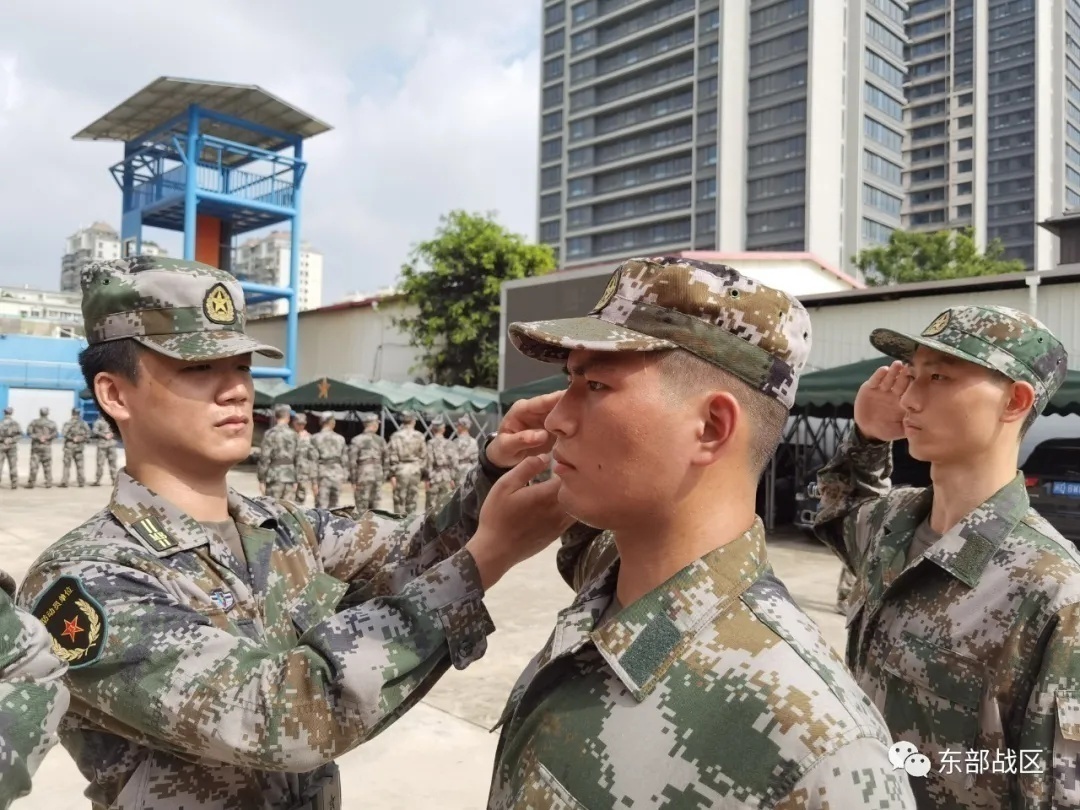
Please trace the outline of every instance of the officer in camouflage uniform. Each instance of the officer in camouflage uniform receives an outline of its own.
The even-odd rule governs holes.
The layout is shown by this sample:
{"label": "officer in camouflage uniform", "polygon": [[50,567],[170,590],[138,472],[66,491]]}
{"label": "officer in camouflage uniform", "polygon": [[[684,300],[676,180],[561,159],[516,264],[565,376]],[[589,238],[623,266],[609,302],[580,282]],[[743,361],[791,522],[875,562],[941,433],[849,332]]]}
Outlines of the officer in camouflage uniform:
{"label": "officer in camouflage uniform", "polygon": [[423,435],[415,429],[416,412],[407,411],[402,414],[402,427],[393,434],[389,440],[387,454],[391,484],[393,488],[394,512],[402,515],[415,513],[418,509],[418,502],[426,456],[426,443]]}
{"label": "officer in camouflage uniform", "polygon": [[316,481],[318,471],[317,454],[311,442],[311,434],[306,430],[307,418],[306,414],[298,413],[292,418],[292,426],[297,436],[296,473],[297,483],[294,501],[301,506],[306,502],[308,486],[317,489]]}
{"label": "officer in camouflage uniform", "polygon": [[288,405],[277,405],[274,410],[276,424],[263,435],[257,469],[257,478],[265,495],[275,498],[284,498],[292,494],[297,481],[298,438],[296,433],[289,425],[291,410]]}
{"label": "officer in camouflage uniform", "polygon": [[[89,346],[79,358],[100,408],[115,418],[129,458],[106,508],[51,546],[31,567],[18,597],[45,625],[58,656],[67,663],[72,702],[59,735],[89,783],[85,794],[95,808],[174,810],[319,810],[343,807],[335,758],[384,730],[421,698],[452,665],[461,669],[483,655],[492,625],[481,598],[510,566],[541,549],[568,526],[552,492],[524,486],[537,464],[528,459],[495,484],[479,469],[441,514],[398,521],[367,511],[353,519],[265,497],[248,498],[227,487],[226,473],[250,455],[253,399],[251,352],[280,358],[282,353],[245,335],[244,293],[232,275],[199,263],[142,256],[89,264],[82,274],[83,312]],[[522,458],[511,434],[493,443],[498,459]],[[129,473],[149,466],[156,469],[153,492]]]}
{"label": "officer in camouflage uniform", "polygon": [[769,567],[762,521],[754,515],[756,483],[779,441],[810,347],[810,319],[799,301],[726,268],[683,258],[631,259],[618,268],[589,317],[510,325],[510,338],[527,357],[567,365],[572,382],[544,423],[554,436],[555,473],[561,480],[560,502],[583,522],[566,533],[558,558],[560,572],[578,593],[571,606],[560,612],[554,634],[514,687],[504,713],[488,808],[782,808],[788,810],[915,808],[906,774],[888,762],[888,729],[813,623],[799,608]]}
{"label": "officer in camouflage uniform", "polygon": [[376,509],[380,508],[383,483],[386,479],[385,471],[387,466],[387,444],[380,434],[380,420],[377,414],[369,412],[361,413],[361,420],[364,427],[363,432],[354,437],[350,445],[349,467],[354,488],[354,500],[358,509]]}
{"label": "officer in camouflage uniform", "polygon": [[[1038,320],[1012,308],[968,305],[944,311],[918,336],[878,328],[870,336],[874,347],[899,361],[880,369],[861,388],[855,401],[853,431],[818,477],[821,500],[816,531],[856,575],[848,609],[847,663],[864,690],[881,710],[896,741],[904,741],[934,764],[928,778],[911,780],[920,808],[1080,808],[1080,553],[1030,507],[1023,474],[1016,471],[1020,437],[1059,388],[1066,375],[1067,355],[1060,341]],[[906,437],[911,457],[930,462],[933,488],[890,487],[892,441]]]}
{"label": "officer in camouflage uniform", "polygon": [[336,420],[332,412],[326,412],[321,415],[320,431],[312,437],[311,444],[317,458],[317,505],[323,509],[333,509],[337,507],[343,486],[347,481],[348,452],[346,442],[343,436],[335,431]]}
{"label": "officer in camouflage uniform", "polygon": [[30,460],[29,474],[27,488],[34,488],[36,482],[39,465],[42,468],[45,488],[51,488],[52,484],[51,463],[52,458],[51,451],[52,444],[59,434],[55,423],[48,418],[49,408],[40,408],[39,418],[35,419],[28,425],[27,432],[31,439]]}
{"label": "officer in camouflage uniform", "polygon": [[22,435],[22,428],[13,417],[13,411],[12,407],[5,407],[4,412],[4,417],[0,424],[0,477],[2,477],[4,461],[6,460],[8,466],[11,488],[16,490],[18,473],[17,468],[17,444]]}
{"label": "officer in camouflage uniform", "polygon": [[458,481],[463,480],[464,476],[476,465],[478,458],[478,442],[470,433],[471,422],[468,416],[462,416],[457,421],[456,426],[457,434],[454,440],[454,447],[457,458],[458,468]]}
{"label": "officer in camouflage uniform", "polygon": [[458,460],[453,442],[444,436],[446,418],[437,414],[430,422],[432,436],[427,445],[425,476],[427,486],[426,493],[426,508],[430,508],[439,504],[452,493],[457,483]]}
{"label": "officer in camouflage uniform", "polygon": [[79,487],[85,487],[84,464],[84,447],[91,437],[90,427],[82,419],[78,408],[72,410],[71,418],[63,427],[62,432],[64,437],[63,454],[63,469],[60,487],[68,487],[68,477],[70,468],[74,466],[76,474],[76,481]]}
{"label": "officer in camouflage uniform", "polygon": [[14,799],[27,795],[31,787],[31,777],[48,751],[58,740],[57,729],[69,703],[69,694],[60,681],[66,667],[52,652],[50,638],[40,621],[14,606],[11,599],[15,594],[15,582],[0,570],[0,810],[6,810]]}
{"label": "officer in camouflage uniform", "polygon": [[117,464],[117,442],[112,427],[104,417],[100,416],[95,421],[91,430],[92,436],[96,444],[96,472],[93,486],[99,486],[103,475],[104,468],[107,464],[111,483],[115,485]]}

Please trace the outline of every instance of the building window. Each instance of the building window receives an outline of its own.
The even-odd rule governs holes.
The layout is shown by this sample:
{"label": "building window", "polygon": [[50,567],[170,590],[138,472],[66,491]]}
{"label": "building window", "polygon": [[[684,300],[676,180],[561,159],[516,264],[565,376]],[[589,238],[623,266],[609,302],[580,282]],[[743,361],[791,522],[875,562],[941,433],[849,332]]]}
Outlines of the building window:
{"label": "building window", "polygon": [[806,120],[806,102],[803,98],[789,103],[755,112],[750,114],[748,120],[749,133],[752,135],[760,132],[800,122]]}
{"label": "building window", "polygon": [[562,174],[561,166],[556,165],[551,167],[545,168],[541,171],[541,189],[546,189],[555,188],[559,186],[561,182]]}
{"label": "building window", "polygon": [[906,14],[904,8],[893,0],[870,0],[871,5],[881,11],[892,21],[901,26],[905,24]]}
{"label": "building window", "polygon": [[719,10],[712,10],[701,16],[701,32],[705,33],[716,30],[720,27],[720,14]]}
{"label": "building window", "polygon": [[897,57],[904,59],[904,41],[884,25],[872,17],[867,16],[865,22],[865,29],[868,36],[873,40],[882,45]]}
{"label": "building window", "polygon": [[972,194],[972,182],[964,182],[956,184],[956,194],[959,196],[966,196]]}
{"label": "building window", "polygon": [[542,121],[542,130],[544,135],[548,135],[561,132],[563,125],[563,115],[561,111],[555,111],[544,115]]}
{"label": "building window", "polygon": [[718,91],[718,79],[713,77],[702,80],[698,83],[699,101],[703,101],[717,97]]}
{"label": "building window", "polygon": [[544,62],[543,71],[544,81],[552,81],[561,78],[564,73],[564,57],[559,56]]}
{"label": "building window", "polygon": [[710,145],[698,149],[698,166],[703,167],[714,166],[717,162],[717,145]]}
{"label": "building window", "polygon": [[565,21],[565,3],[560,2],[554,5],[546,7],[544,11],[544,25],[546,29]]}
{"label": "building window", "polygon": [[561,209],[561,191],[547,194],[541,196],[540,208],[541,216],[551,216],[559,213]]}
{"label": "building window", "polygon": [[873,244],[887,244],[892,234],[895,229],[883,224],[868,218],[862,218],[862,235],[864,243]]}
{"label": "building window", "polygon": [[699,134],[710,133],[717,130],[718,124],[717,120],[718,114],[716,110],[699,114],[697,118],[697,130]]}
{"label": "building window", "polygon": [[749,234],[758,234],[798,228],[802,228],[804,224],[805,212],[805,206],[799,205],[749,215],[747,219],[747,228]]}
{"label": "building window", "polygon": [[799,135],[754,146],[748,150],[748,163],[751,168],[805,156],[805,135]]}
{"label": "building window", "polygon": [[884,125],[872,118],[866,116],[864,119],[864,134],[872,140],[898,153],[902,150],[903,136],[899,133]]}
{"label": "building window", "polygon": [[875,187],[863,184],[863,203],[878,210],[896,217],[900,216],[902,204],[901,198],[883,191]]}
{"label": "building window", "polygon": [[777,37],[755,45],[750,48],[750,65],[754,66],[797,53],[804,52],[807,48],[807,31],[804,27],[797,31]]}
{"label": "building window", "polygon": [[551,243],[559,241],[560,237],[560,222],[557,220],[555,221],[541,223],[540,228],[540,241],[546,243]]}
{"label": "building window", "polygon": [[549,109],[560,105],[563,100],[563,85],[560,83],[544,88],[542,95],[542,99],[543,109]]}
{"label": "building window", "polygon": [[865,65],[868,70],[898,89],[902,91],[905,79],[905,72],[873,51],[865,50]]}
{"label": "building window", "polygon": [[542,160],[546,162],[559,159],[562,153],[562,137],[543,141],[541,147],[541,154]]}
{"label": "building window", "polygon": [[778,196],[803,192],[805,188],[805,170],[798,170],[777,175],[751,180],[748,184],[748,201],[753,202]]}
{"label": "building window", "polygon": [[807,16],[807,0],[785,0],[785,1],[751,13],[750,26],[751,32],[757,32],[763,29],[802,17]]}
{"label": "building window", "polygon": [[716,199],[716,178],[707,178],[697,182],[697,199],[701,201]]}
{"label": "building window", "polygon": [[863,163],[864,169],[877,176],[895,185],[901,185],[902,181],[902,167],[869,150],[864,150],[864,159]]}
{"label": "building window", "polygon": [[565,43],[565,29],[561,28],[544,36],[544,55],[547,56],[563,50]]}
{"label": "building window", "polygon": [[584,256],[589,254],[591,237],[572,237],[567,240],[567,256],[571,258]]}
{"label": "building window", "polygon": [[[897,100],[872,84],[864,83],[864,100],[873,107],[899,122],[903,122],[903,103]],[[805,77],[805,66],[803,66],[804,75]]]}

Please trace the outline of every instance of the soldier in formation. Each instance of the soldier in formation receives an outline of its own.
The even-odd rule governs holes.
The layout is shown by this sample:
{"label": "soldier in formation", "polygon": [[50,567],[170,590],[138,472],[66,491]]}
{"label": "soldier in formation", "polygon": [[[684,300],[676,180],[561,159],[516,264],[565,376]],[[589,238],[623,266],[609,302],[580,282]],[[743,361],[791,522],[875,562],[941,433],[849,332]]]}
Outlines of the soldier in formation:
{"label": "soldier in formation", "polygon": [[62,431],[64,439],[63,450],[63,464],[62,477],[59,486],[66,488],[68,484],[69,471],[74,465],[76,482],[79,487],[85,487],[84,449],[91,437],[90,427],[81,417],[80,409],[74,408],[71,413],[71,418],[63,427]]}
{"label": "soldier in formation", "polygon": [[298,437],[295,431],[289,426],[291,411],[289,405],[277,405],[274,410],[276,424],[263,435],[257,469],[257,479],[260,485],[260,491],[272,498],[283,498],[292,495],[297,481],[297,457]]}
{"label": "soldier in formation", "polygon": [[504,712],[488,807],[492,810],[533,807],[726,807],[915,809],[907,775],[889,762],[890,732],[810,618],[802,612],[769,566],[763,523],[754,513],[758,481],[782,436],[811,343],[809,314],[796,299],[723,267],[690,259],[633,259],[618,267],[598,305],[584,318],[510,325],[513,345],[532,358],[565,364],[571,382],[545,419],[553,436],[560,504],[583,523],[568,530],[558,557],[559,570],[577,594],[542,651],[530,664],[513,690]]}
{"label": "soldier in formation", "polygon": [[[858,392],[854,405],[854,429],[817,477],[821,500],[815,523],[817,533],[855,575],[848,608],[847,663],[865,693],[882,712],[894,738],[936,765],[925,778],[911,780],[920,808],[1080,808],[1080,553],[1030,506],[1023,473],[1017,471],[1020,440],[1065,380],[1068,356],[1060,340],[1034,317],[1006,307],[965,305],[942,312],[921,334],[909,335],[879,328],[870,334],[871,345],[897,361],[876,371]],[[891,487],[892,442],[906,438],[911,457],[930,463],[931,488]]]}
{"label": "soldier in formation", "polygon": [[42,470],[45,488],[51,488],[52,484],[51,453],[52,444],[59,434],[55,423],[49,417],[49,408],[40,408],[39,417],[30,422],[27,431],[31,441],[29,475],[27,484],[27,488],[34,488],[39,466]]}
{"label": "soldier in formation", "polygon": [[[543,416],[518,402],[503,419],[507,429],[488,449],[491,464],[516,467],[495,482],[479,468],[439,514],[395,519],[369,511],[350,517],[269,497],[249,498],[228,487],[226,474],[251,454],[253,390],[250,368],[254,351],[279,359],[282,353],[245,334],[244,293],[232,275],[200,263],[144,256],[89,264],[82,273],[82,305],[88,344],[79,361],[99,408],[116,421],[127,455],[108,506],[46,550],[29,569],[18,600],[43,622],[57,656],[67,663],[72,706],[61,727],[61,741],[89,783],[84,794],[93,806],[143,810],[312,810],[356,805],[341,798],[336,758],[390,727],[452,668],[462,669],[484,655],[493,625],[482,598],[511,568],[544,548],[569,526],[554,485],[526,486],[542,463],[531,457]],[[153,302],[153,330],[146,329],[142,302]]]}
{"label": "soldier in formation", "polygon": [[92,486],[100,486],[105,466],[108,466],[110,484],[115,484],[117,465],[117,442],[113,428],[104,416],[100,415],[92,425],[91,433],[96,445],[96,464],[95,479]]}
{"label": "soldier in formation", "polygon": [[0,570],[0,810],[6,810],[14,800],[30,793],[31,778],[45,755],[58,741],[57,730],[69,703],[69,693],[60,680],[67,667],[53,652],[49,634],[39,619],[14,606],[15,582],[4,572]]}
{"label": "soldier in formation", "polygon": [[348,454],[346,441],[342,435],[336,432],[336,418],[332,412],[326,412],[321,415],[320,431],[311,438],[311,444],[317,457],[317,506],[323,509],[335,509],[338,505],[341,491],[348,479]]}
{"label": "soldier in formation", "polygon": [[425,472],[426,492],[426,508],[429,509],[442,503],[443,499],[449,496],[457,485],[458,471],[458,461],[453,442],[444,436],[446,421],[442,415],[437,415],[430,421],[431,437],[427,445],[427,451]]}
{"label": "soldier in formation", "polygon": [[4,463],[6,461],[8,468],[11,488],[16,490],[18,477],[17,462],[17,448],[18,442],[22,436],[22,429],[13,416],[13,408],[7,406],[4,410],[4,417],[0,424],[0,478],[2,478]]}
{"label": "soldier in formation", "polygon": [[478,442],[470,433],[471,421],[468,416],[462,416],[457,420],[456,427],[457,434],[454,443],[458,466],[458,481],[460,481],[477,462],[478,456]]}
{"label": "soldier in formation", "polygon": [[292,420],[292,426],[297,436],[296,467],[296,479],[295,502],[300,505],[304,504],[307,498],[307,491],[309,487],[314,488],[313,497],[317,495],[318,458],[314,447],[311,441],[312,437],[306,428],[307,422],[307,414],[297,413]]}
{"label": "soldier in formation", "polygon": [[390,437],[387,454],[391,486],[393,490],[394,511],[399,515],[412,514],[418,510],[418,502],[426,456],[426,445],[423,435],[415,429],[417,414],[412,411],[407,411],[402,414],[402,427]]}
{"label": "soldier in formation", "polygon": [[355,504],[358,509],[380,509],[383,483],[386,479],[387,459],[387,444],[380,434],[380,420],[378,414],[365,412],[360,415],[364,431],[354,437],[350,444],[349,468],[354,489]]}

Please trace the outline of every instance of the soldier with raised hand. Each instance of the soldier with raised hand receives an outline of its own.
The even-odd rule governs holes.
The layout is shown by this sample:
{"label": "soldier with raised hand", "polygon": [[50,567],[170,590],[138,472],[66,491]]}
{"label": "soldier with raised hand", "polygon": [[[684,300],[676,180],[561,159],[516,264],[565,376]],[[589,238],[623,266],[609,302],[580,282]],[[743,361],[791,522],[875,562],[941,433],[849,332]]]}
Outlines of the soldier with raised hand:
{"label": "soldier with raised hand", "polygon": [[427,451],[425,473],[426,495],[426,507],[429,509],[441,503],[456,488],[457,458],[453,442],[444,436],[446,420],[442,415],[436,415],[430,422],[432,436],[427,445]]}
{"label": "soldier with raised hand", "polygon": [[555,480],[561,479],[559,501],[581,523],[566,533],[558,558],[559,570],[578,595],[560,614],[554,632],[515,686],[499,722],[501,733],[488,806],[494,810],[558,807],[771,808],[810,810],[915,808],[907,776],[889,763],[889,735],[884,723],[814,624],[797,605],[769,566],[763,523],[754,513],[757,484],[781,438],[811,344],[809,315],[797,300],[725,267],[682,258],[629,259],[615,271],[601,300],[586,317],[510,325],[510,340],[526,356],[566,366],[570,384],[544,422],[554,438]]}
{"label": "soldier with raised hand", "polygon": [[380,507],[383,483],[387,477],[385,473],[387,466],[387,444],[380,434],[380,420],[377,414],[365,411],[361,416],[363,432],[354,437],[350,444],[350,460],[349,467],[354,488],[354,498],[357,509],[376,509]]}
{"label": "soldier with raised hand", "polygon": [[91,433],[96,445],[96,466],[95,479],[92,485],[99,486],[103,476],[104,468],[107,464],[111,484],[115,484],[117,472],[117,459],[115,430],[103,413],[95,421],[91,429]]}
{"label": "soldier with raised hand", "polygon": [[23,434],[21,427],[13,417],[13,408],[9,407],[4,408],[4,417],[0,424],[0,478],[3,473],[4,462],[7,461],[11,488],[16,490],[18,478],[18,456],[17,451],[18,443]]}
{"label": "soldier with raised hand", "polygon": [[463,415],[456,422],[456,436],[454,440],[454,448],[456,453],[458,468],[457,473],[459,482],[476,465],[478,458],[478,442],[470,433],[471,421],[467,415]]}
{"label": "soldier with raised hand", "polygon": [[341,491],[348,479],[348,453],[346,441],[342,435],[336,432],[336,418],[332,412],[326,412],[320,415],[320,431],[312,437],[311,444],[317,458],[317,506],[322,509],[333,509],[338,506]]}
{"label": "soldier with raised hand", "polygon": [[31,789],[31,778],[45,755],[58,742],[57,729],[69,703],[69,693],[60,680],[67,666],[53,653],[49,635],[40,621],[14,605],[15,581],[0,570],[0,810],[6,810],[15,799],[27,795]]}
{"label": "soldier with raised hand", "polygon": [[34,488],[39,467],[41,467],[45,488],[52,488],[52,444],[59,435],[56,424],[49,418],[49,408],[40,408],[39,417],[30,422],[27,429],[27,433],[31,440],[29,474],[26,488]]}
{"label": "soldier with raised hand", "polygon": [[[815,530],[856,576],[849,599],[847,662],[861,686],[882,712],[895,738],[935,764],[927,778],[911,780],[920,808],[1059,808],[1080,806],[1080,553],[1030,507],[1023,474],[1017,471],[1020,440],[1066,378],[1067,351],[1046,326],[1028,314],[1006,307],[966,305],[944,311],[919,335],[906,335],[885,328],[872,331],[869,342],[896,361],[877,370],[856,394],[853,431],[818,476],[821,499]],[[931,487],[891,487],[892,442],[904,438],[912,457],[930,463]]]}
{"label": "soldier with raised hand", "polygon": [[58,655],[67,662],[72,706],[61,727],[61,740],[90,784],[85,792],[94,807],[133,810],[311,810],[342,806],[335,758],[387,728],[422,697],[451,666],[461,669],[484,654],[491,625],[482,597],[513,565],[541,550],[570,524],[557,502],[558,485],[525,486],[544,461],[527,457],[545,449],[544,437],[525,429],[544,415],[529,403],[506,414],[507,434],[494,440],[490,452],[494,464],[518,466],[496,483],[478,469],[439,513],[399,520],[367,511],[354,518],[267,497],[248,498],[227,486],[226,474],[250,454],[253,422],[252,352],[280,358],[280,352],[245,335],[244,293],[232,275],[199,263],[141,256],[87,265],[82,276],[82,304],[88,344],[79,361],[99,408],[117,423],[128,457],[107,507],[46,550],[32,566],[21,588],[19,601],[43,622]]}
{"label": "soldier with raised hand", "polygon": [[292,420],[292,427],[297,436],[296,469],[296,487],[294,500],[299,505],[304,505],[307,498],[307,490],[309,486],[313,489],[313,496],[317,496],[318,457],[314,447],[311,442],[312,435],[306,430],[307,416],[303,413],[297,413]]}
{"label": "soldier with raised hand", "polygon": [[257,478],[262,494],[275,498],[284,498],[291,495],[297,481],[297,460],[298,440],[296,432],[290,426],[291,408],[285,404],[274,407],[275,425],[263,435],[257,469]]}
{"label": "soldier with raised hand", "polygon": [[85,486],[84,449],[91,436],[90,428],[81,417],[81,411],[77,408],[73,408],[71,414],[71,419],[63,425],[62,433],[64,438],[63,451],[63,464],[62,479],[59,487],[66,488],[68,484],[68,477],[70,469],[74,465],[76,476],[76,482],[80,488]]}
{"label": "soldier with raised hand", "polygon": [[418,503],[426,454],[426,444],[423,434],[415,429],[417,414],[412,411],[404,411],[402,415],[402,426],[390,437],[387,454],[390,480],[393,491],[394,512],[402,515],[415,513],[418,509]]}

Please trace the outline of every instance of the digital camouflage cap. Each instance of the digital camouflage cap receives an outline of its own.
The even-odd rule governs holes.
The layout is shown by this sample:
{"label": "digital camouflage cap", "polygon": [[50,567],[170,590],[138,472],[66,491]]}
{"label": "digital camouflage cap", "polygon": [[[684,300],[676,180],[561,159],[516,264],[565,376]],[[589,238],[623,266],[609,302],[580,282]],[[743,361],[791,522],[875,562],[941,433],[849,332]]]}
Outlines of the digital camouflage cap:
{"label": "digital camouflage cap", "polygon": [[1028,382],[1035,390],[1034,412],[1041,413],[1063,382],[1067,373],[1067,352],[1062,344],[1049,328],[1027,313],[1003,306],[978,306],[970,305],[950,308],[941,313],[918,336],[905,334],[889,329],[876,329],[871,334],[870,343],[882,353],[905,362],[910,362],[917,348],[924,346],[1002,373],[1011,380]]}
{"label": "digital camouflage cap", "polygon": [[731,267],[678,257],[632,258],[616,268],[598,304],[584,317],[510,324],[510,339],[523,354],[545,362],[564,362],[571,350],[643,352],[681,348],[725,370],[757,389],[791,407],[812,344],[809,314],[795,297],[740,274]]}
{"label": "digital camouflage cap", "polygon": [[92,345],[129,337],[149,349],[165,356],[187,361],[208,361],[254,352],[273,358],[282,358],[279,349],[259,342],[244,333],[246,317],[243,291],[234,276],[203,263],[158,257],[137,256],[124,259],[90,263],[82,272],[82,309],[88,343]]}

